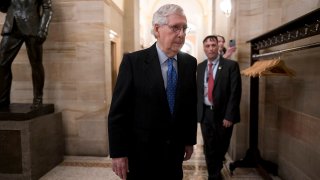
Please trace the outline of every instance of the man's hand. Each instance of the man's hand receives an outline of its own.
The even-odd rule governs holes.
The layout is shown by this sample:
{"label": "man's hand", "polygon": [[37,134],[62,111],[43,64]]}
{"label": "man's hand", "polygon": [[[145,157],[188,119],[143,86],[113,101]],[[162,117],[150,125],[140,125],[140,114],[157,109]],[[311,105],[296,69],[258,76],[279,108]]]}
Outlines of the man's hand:
{"label": "man's hand", "polygon": [[185,152],[184,161],[186,161],[190,159],[193,152],[193,146],[185,146]]}
{"label": "man's hand", "polygon": [[223,121],[223,126],[226,128],[230,127],[234,124],[230,121],[225,119]]}
{"label": "man's hand", "polygon": [[122,180],[126,180],[128,171],[129,171],[128,168],[128,158],[126,157],[122,157],[120,158],[113,158],[112,161],[112,168],[116,175],[118,175]]}
{"label": "man's hand", "polygon": [[225,54],[222,56],[225,58],[230,58],[235,51],[236,51],[236,47],[232,46],[234,47],[228,47]]}

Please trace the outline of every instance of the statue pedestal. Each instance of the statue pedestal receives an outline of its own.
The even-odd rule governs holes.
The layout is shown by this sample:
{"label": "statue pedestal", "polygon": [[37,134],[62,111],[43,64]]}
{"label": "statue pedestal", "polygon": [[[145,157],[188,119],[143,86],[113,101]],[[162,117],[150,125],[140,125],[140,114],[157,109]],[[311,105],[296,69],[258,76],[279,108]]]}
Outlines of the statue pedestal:
{"label": "statue pedestal", "polygon": [[38,109],[31,109],[31,105],[33,104],[12,103],[9,107],[6,107],[0,108],[0,121],[9,120],[22,121],[27,120],[38,117],[44,115],[49,114],[54,112],[54,105],[52,104],[43,104],[43,106]]}
{"label": "statue pedestal", "polygon": [[[19,104],[15,104],[14,112],[8,108],[0,110],[0,179],[13,180],[34,180],[38,179],[50,170],[63,161],[64,151],[64,141],[62,125],[62,114],[49,112],[48,115],[48,109],[53,109],[53,105],[44,105],[44,107],[34,111],[30,109],[30,104],[21,104],[19,109]],[[41,114],[41,117],[36,115]],[[10,117],[10,111],[12,112]]]}

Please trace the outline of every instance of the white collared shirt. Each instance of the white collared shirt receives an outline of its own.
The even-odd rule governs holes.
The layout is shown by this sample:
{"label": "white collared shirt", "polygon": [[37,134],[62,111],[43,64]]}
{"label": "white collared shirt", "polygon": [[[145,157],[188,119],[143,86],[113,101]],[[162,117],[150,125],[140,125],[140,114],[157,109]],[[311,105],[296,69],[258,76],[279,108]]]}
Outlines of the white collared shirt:
{"label": "white collared shirt", "polygon": [[219,57],[221,56],[217,56],[217,58],[212,62],[208,60],[207,61],[207,66],[205,70],[204,77],[204,103],[209,106],[214,105],[209,101],[208,96],[208,75],[209,63],[213,63],[212,70],[213,68],[213,73],[212,73],[214,80],[215,78],[215,77],[219,64]]}
{"label": "white collared shirt", "polygon": [[[164,80],[164,85],[166,89],[167,86],[167,77],[168,65],[167,61],[169,57],[159,48],[157,43],[156,42],[156,47],[158,55],[161,68],[163,80]],[[177,56],[176,54],[173,58],[176,60],[174,62],[173,60],[173,65],[178,75],[177,60]]]}

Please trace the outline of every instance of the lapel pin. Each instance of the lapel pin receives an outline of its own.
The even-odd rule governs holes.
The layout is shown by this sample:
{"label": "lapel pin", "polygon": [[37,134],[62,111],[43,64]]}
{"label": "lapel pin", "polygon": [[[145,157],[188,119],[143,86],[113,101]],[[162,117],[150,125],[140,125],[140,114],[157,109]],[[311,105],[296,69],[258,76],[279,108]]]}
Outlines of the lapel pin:
{"label": "lapel pin", "polygon": [[219,66],[218,69],[221,70],[222,68],[223,67]]}

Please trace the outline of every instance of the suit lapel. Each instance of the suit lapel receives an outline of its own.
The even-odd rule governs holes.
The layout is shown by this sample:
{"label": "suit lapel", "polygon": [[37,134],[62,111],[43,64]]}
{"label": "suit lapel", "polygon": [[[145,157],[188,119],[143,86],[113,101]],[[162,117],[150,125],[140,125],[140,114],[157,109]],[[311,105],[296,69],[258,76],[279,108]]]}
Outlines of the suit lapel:
{"label": "suit lapel", "polygon": [[146,56],[144,62],[144,66],[143,70],[146,77],[145,78],[149,80],[145,82],[142,82],[147,86],[147,90],[150,92],[155,92],[155,90],[160,92],[160,96],[159,96],[155,98],[159,98],[160,102],[166,103],[165,102],[167,101],[162,101],[167,99],[166,96],[166,92],[164,84],[164,80],[163,80],[161,68],[160,64],[159,59],[156,48],[156,46],[155,44],[149,48],[146,54]]}
{"label": "suit lapel", "polygon": [[220,56],[219,64],[217,68],[216,75],[215,76],[214,87],[213,91],[214,91],[216,86],[217,86],[217,84],[220,80],[221,75],[224,64],[224,59],[221,57]]}
{"label": "suit lapel", "polygon": [[199,66],[198,77],[198,86],[200,86],[200,92],[204,92],[204,76],[205,70],[207,66],[207,60],[203,61]]}
{"label": "suit lapel", "polygon": [[181,53],[178,53],[177,56],[177,67],[178,71],[177,69],[178,74],[177,89],[177,91],[179,91],[178,88],[179,88],[179,84],[181,84],[181,78],[184,73],[185,67],[184,69],[185,64],[184,66],[184,61],[181,59],[184,59],[180,56],[182,56]]}
{"label": "suit lapel", "polygon": [[179,52],[177,55],[177,66],[178,78],[176,86],[177,88],[176,87],[175,102],[175,110],[180,103],[179,102],[181,98],[180,97],[181,88],[182,84],[183,75],[185,74],[185,62],[183,61],[183,57],[182,57],[183,55]]}

